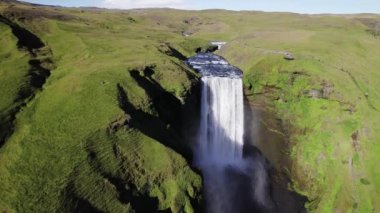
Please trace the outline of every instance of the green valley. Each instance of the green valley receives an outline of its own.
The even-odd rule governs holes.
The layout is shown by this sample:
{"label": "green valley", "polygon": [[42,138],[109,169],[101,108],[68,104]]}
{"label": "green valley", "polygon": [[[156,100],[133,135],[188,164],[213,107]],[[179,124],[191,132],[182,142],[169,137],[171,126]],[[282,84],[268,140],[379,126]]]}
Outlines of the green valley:
{"label": "green valley", "polygon": [[[343,15],[306,15],[291,13],[272,13],[251,11],[148,9],[116,10],[93,8],[69,8],[37,5],[12,1],[0,1],[0,212],[200,212],[204,206],[202,173],[192,165],[191,143],[196,136],[199,101],[199,74],[185,65],[184,60],[200,51],[210,49],[209,41],[226,41],[226,45],[215,52],[243,71],[244,91],[248,104],[257,104],[279,123],[275,127],[265,126],[266,120],[262,119],[260,124],[281,138],[277,151],[269,148],[274,142],[264,137],[260,138],[258,148],[273,166],[276,174],[290,180],[286,188],[308,198],[305,207],[308,212],[380,212],[380,61],[379,15],[371,14]],[[293,60],[284,59],[285,53],[294,56]],[[244,131],[253,131],[250,125]],[[287,160],[278,160],[273,154]]]}

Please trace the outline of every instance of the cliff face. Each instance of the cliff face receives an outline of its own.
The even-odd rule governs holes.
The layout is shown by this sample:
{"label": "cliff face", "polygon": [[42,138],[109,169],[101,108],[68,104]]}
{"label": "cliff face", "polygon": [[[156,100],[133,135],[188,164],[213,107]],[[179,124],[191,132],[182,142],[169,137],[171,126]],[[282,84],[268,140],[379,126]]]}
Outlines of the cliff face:
{"label": "cliff face", "polygon": [[[380,183],[378,172],[380,129],[378,118],[380,106],[378,59],[380,44],[378,38],[362,21],[378,22],[378,16],[310,16],[280,13],[238,12],[219,11],[135,10],[122,11],[49,7],[1,1],[0,6],[1,21],[0,26],[0,72],[2,80],[0,87],[1,130],[0,169],[0,211],[55,211],[60,208],[70,212],[75,210],[113,212],[170,210],[177,212],[197,210],[201,202],[201,177],[190,167],[191,155],[189,144],[195,135],[198,102],[197,75],[181,62],[206,45],[211,40],[229,41],[218,53],[244,71],[245,90],[249,104],[263,110],[254,118],[262,121],[263,137],[255,143],[274,166],[277,174],[282,173],[289,177],[292,188],[309,198],[308,209],[319,211],[375,211],[380,208],[378,203]],[[35,36],[44,45],[22,44],[14,27]],[[42,84],[34,85],[31,80],[33,76],[42,77]],[[18,98],[23,88],[31,89],[29,95]],[[295,60],[284,60],[284,53],[291,53]],[[183,36],[182,32],[191,32],[191,36]],[[266,135],[272,139],[265,140]]]}

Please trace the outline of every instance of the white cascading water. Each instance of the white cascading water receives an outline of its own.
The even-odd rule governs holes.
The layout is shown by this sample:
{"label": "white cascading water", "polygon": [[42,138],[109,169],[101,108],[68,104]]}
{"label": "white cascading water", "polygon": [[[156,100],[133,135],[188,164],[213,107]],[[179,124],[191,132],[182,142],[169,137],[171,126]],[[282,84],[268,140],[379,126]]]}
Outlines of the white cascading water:
{"label": "white cascading water", "polygon": [[201,117],[198,142],[197,156],[196,158],[197,162],[200,166],[206,164],[218,164],[222,165],[227,164],[232,164],[236,163],[242,159],[243,140],[244,128],[244,112],[243,101],[242,78],[216,77],[206,76],[201,79],[202,94],[201,97]]}
{"label": "white cascading water", "polygon": [[233,212],[235,209],[231,202],[232,193],[228,189],[228,177],[225,171],[228,166],[238,167],[242,164],[243,153],[244,115],[242,79],[236,78],[213,76],[205,76],[201,78],[201,116],[197,147],[195,154],[195,164],[200,167],[204,176],[205,192],[207,207],[207,212],[214,213]]}
{"label": "white cascading water", "polygon": [[188,65],[202,74],[201,83],[201,102],[200,123],[196,145],[194,151],[194,163],[202,172],[204,183],[204,189],[206,205],[206,212],[213,213],[254,212],[261,212],[261,208],[267,206],[268,195],[266,191],[266,173],[263,158],[258,156],[247,156],[243,157],[244,133],[244,115],[243,92],[242,78],[243,74],[239,69],[228,64],[226,60],[217,55],[209,53],[200,53],[186,61]]}

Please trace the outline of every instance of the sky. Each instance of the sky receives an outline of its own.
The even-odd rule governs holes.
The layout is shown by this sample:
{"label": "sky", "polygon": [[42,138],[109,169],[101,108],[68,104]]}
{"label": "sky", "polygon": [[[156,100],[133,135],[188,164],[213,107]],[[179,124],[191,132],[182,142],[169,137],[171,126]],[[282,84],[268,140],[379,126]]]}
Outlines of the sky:
{"label": "sky", "polygon": [[159,7],[166,7],[182,9],[217,9],[240,10],[280,11],[303,13],[310,13],[314,14],[319,13],[380,13],[380,0],[60,0],[24,0],[28,2],[41,4],[67,6],[72,7],[81,7],[79,6],[93,7],[116,8],[121,9]]}

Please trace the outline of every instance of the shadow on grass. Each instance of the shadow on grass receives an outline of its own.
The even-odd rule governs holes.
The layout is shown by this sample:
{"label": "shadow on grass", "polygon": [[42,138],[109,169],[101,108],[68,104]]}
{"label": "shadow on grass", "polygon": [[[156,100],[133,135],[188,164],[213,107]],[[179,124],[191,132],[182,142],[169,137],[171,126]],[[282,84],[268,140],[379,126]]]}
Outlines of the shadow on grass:
{"label": "shadow on grass", "polygon": [[183,106],[180,101],[172,94],[167,91],[156,81],[152,77],[154,70],[150,67],[146,67],[142,72],[137,70],[131,70],[130,73],[131,76],[141,88],[143,88],[151,101],[158,115],[157,116],[147,113],[142,110],[135,107],[130,101],[126,90],[119,84],[117,84],[118,97],[119,107],[131,118],[127,121],[127,125],[138,130],[144,134],[156,140],[162,144],[184,155],[187,159],[191,158],[191,154],[186,146],[182,142],[181,132],[183,126],[182,122]]}
{"label": "shadow on grass", "polygon": [[30,53],[34,50],[32,49],[37,49],[41,48],[45,46],[43,42],[35,35],[29,31],[23,28],[17,24],[11,21],[5,17],[1,15],[0,16],[0,22],[1,22],[11,27],[12,31],[12,32],[18,40],[17,44],[18,48],[27,48]]}
{"label": "shadow on grass", "polygon": [[167,44],[163,47],[167,47],[165,48],[159,49],[159,51],[171,57],[177,58],[179,60],[183,61],[187,60],[187,57],[185,56],[180,52],[179,51],[168,44]]}
{"label": "shadow on grass", "polygon": [[187,57],[186,57],[176,49],[170,46],[169,45],[169,50],[168,55],[172,57],[174,57],[182,61],[187,60]]}
{"label": "shadow on grass", "polygon": [[[81,181],[78,177],[86,176],[86,167],[90,167],[91,173],[98,173],[105,182],[89,181],[90,185],[84,187],[85,191],[83,192],[80,185],[68,184],[65,189],[62,195],[62,205],[67,206],[76,211],[97,211],[96,205],[100,208],[106,208],[106,205],[97,205],[92,198],[103,196],[93,189],[98,187],[105,186],[107,190],[117,192],[116,198],[120,204],[129,205],[136,212],[171,212],[170,209],[159,210],[159,202],[158,198],[149,196],[144,189],[138,188],[132,177],[130,177],[128,165],[124,161],[122,152],[115,143],[114,135],[119,131],[123,131],[126,127],[137,130],[160,143],[187,157],[191,158],[191,152],[187,150],[186,146],[183,142],[185,137],[181,133],[183,126],[183,115],[186,110],[193,109],[198,109],[190,104],[183,104],[172,94],[167,91],[152,77],[154,73],[153,67],[146,67],[142,70],[130,70],[130,75],[135,81],[138,86],[144,89],[151,102],[151,106],[158,113],[154,114],[150,114],[132,104],[129,98],[128,91],[120,84],[116,84],[118,105],[125,113],[124,117],[110,124],[107,131],[101,130],[90,137],[86,144],[86,149],[88,156],[87,160],[78,166],[73,172],[70,178],[72,182]],[[114,156],[114,162],[108,158],[109,163],[114,165],[114,169],[112,173],[104,167],[104,156]],[[198,199],[189,199],[195,209],[199,209],[200,205]],[[198,100],[199,99],[192,94],[190,98]],[[103,143],[104,138],[112,144]],[[99,144],[106,148],[98,148]],[[107,134],[101,137],[97,134]],[[90,192],[91,198],[87,198]]]}
{"label": "shadow on grass", "polygon": [[[61,193],[61,207],[67,212],[126,212],[128,208],[134,212],[164,212],[168,210],[159,210],[159,201],[157,197],[153,197],[144,189],[138,188],[129,173],[130,168],[125,163],[126,158],[118,147],[117,143],[118,139],[113,136],[114,132],[110,131],[99,130],[91,135],[87,140],[85,147],[87,154],[87,159],[79,164],[73,171],[69,177],[69,181],[65,188]],[[106,167],[110,164],[116,167]],[[105,157],[109,160],[105,163]]]}
{"label": "shadow on grass", "polygon": [[[29,68],[27,76],[25,78],[26,83],[18,89],[17,97],[14,98],[14,106],[5,112],[0,115],[0,147],[4,144],[7,138],[13,133],[14,129],[14,122],[16,118],[16,114],[25,106],[27,102],[31,101],[39,90],[41,90],[47,79],[50,75],[50,70],[44,67],[42,64],[47,64],[52,68],[53,63],[50,58],[52,54],[50,50],[47,51],[42,49],[46,46],[45,45],[40,38],[35,35],[31,32],[1,15],[0,16],[0,22],[10,27],[12,30],[13,35],[17,38],[17,48],[27,50],[30,58],[29,62]],[[36,58],[42,55],[44,56],[44,61]],[[41,49],[44,53],[40,53]]]}
{"label": "shadow on grass", "polygon": [[119,107],[127,114],[131,116],[127,124],[129,127],[137,129],[146,135],[175,150],[178,151],[179,147],[175,142],[179,140],[178,136],[174,133],[172,128],[167,126],[160,118],[147,113],[142,110],[137,108],[129,101],[128,96],[126,90],[122,86],[118,84],[117,86],[118,92]]}

